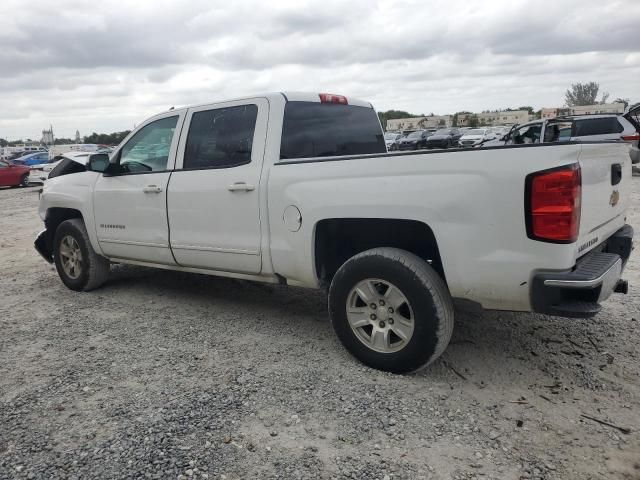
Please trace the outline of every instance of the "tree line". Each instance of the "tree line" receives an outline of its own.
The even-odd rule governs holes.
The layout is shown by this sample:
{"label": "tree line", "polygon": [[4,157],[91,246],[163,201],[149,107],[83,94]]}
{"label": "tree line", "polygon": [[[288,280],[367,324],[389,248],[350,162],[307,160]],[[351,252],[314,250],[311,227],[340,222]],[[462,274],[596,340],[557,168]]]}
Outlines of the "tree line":
{"label": "tree line", "polygon": [[[94,133],[83,137],[82,142],[86,144],[113,145],[117,145],[131,132],[129,130],[118,132],[114,132],[109,134],[92,132]],[[24,140],[7,141],[6,139],[0,138],[0,147],[23,145],[26,142],[31,144],[32,140],[28,138]],[[54,138],[54,145],[67,145],[76,143],[76,139],[66,138]]]}

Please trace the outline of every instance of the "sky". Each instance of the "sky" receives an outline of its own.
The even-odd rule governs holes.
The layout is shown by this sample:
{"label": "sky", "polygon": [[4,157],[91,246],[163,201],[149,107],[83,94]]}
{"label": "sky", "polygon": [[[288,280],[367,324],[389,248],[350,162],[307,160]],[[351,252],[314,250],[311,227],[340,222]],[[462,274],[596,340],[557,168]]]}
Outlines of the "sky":
{"label": "sky", "polygon": [[77,128],[82,135],[127,130],[146,118],[174,106],[207,103],[270,91],[305,91],[337,93],[369,100],[377,110],[399,109],[415,113],[440,114],[532,105],[535,109],[563,105],[565,91],[571,83],[595,81],[614,98],[621,97],[640,102],[640,0],[566,0],[544,1],[496,0],[406,0],[290,1],[196,0],[188,1],[142,0],[94,1],[60,0],[0,0],[0,139],[39,138],[42,130],[51,124],[57,137],[73,137]]}

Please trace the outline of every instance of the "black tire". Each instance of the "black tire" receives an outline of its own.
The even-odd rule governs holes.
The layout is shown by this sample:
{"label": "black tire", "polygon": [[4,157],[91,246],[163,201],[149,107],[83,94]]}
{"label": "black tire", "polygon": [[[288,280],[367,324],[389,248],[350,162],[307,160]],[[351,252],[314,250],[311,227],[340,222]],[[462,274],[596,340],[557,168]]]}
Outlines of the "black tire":
{"label": "black tire", "polygon": [[[454,320],[454,312],[453,303],[447,287],[441,277],[424,260],[409,252],[395,248],[384,247],[368,250],[353,257],[340,267],[333,279],[329,291],[329,311],[333,327],[338,337],[347,350],[363,363],[373,368],[396,373],[405,373],[419,370],[435,360],[444,352],[452,335]],[[371,278],[384,280],[396,286],[403,294],[411,305],[414,328],[412,336],[403,348],[395,352],[383,353],[374,350],[361,341],[351,328],[347,316],[347,304],[351,290],[360,282]]]}
{"label": "black tire", "polygon": [[20,186],[23,187],[28,187],[29,185],[29,173],[25,174],[21,177]]}
{"label": "black tire", "polygon": [[[53,248],[54,260],[57,271],[62,281],[69,289],[77,291],[89,291],[99,287],[107,280],[110,268],[110,262],[105,258],[97,254],[92,247],[83,221],[77,217],[63,222],[59,225],[55,233]],[[75,279],[65,272],[60,252],[62,241],[69,236],[73,238],[79,247],[82,259],[79,268],[79,273]]]}

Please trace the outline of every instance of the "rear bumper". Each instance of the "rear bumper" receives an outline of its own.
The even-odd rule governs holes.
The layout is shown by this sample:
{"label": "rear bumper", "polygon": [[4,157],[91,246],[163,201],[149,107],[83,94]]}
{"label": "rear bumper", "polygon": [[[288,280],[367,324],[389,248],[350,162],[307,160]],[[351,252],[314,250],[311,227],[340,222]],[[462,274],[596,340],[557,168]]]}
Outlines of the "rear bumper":
{"label": "rear bumper", "polygon": [[531,301],[534,312],[567,317],[587,318],[597,314],[601,309],[601,302],[605,301],[614,292],[627,293],[627,282],[620,279],[621,275],[633,248],[633,228],[626,224],[605,242],[595,251],[589,253],[577,261],[573,269],[565,271],[539,272],[534,277],[531,289]]}

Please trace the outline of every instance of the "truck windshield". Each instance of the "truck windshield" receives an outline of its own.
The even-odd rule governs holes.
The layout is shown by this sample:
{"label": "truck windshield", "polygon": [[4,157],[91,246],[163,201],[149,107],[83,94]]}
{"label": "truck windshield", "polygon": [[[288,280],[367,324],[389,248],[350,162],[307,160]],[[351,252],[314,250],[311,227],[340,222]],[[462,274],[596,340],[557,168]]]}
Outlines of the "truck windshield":
{"label": "truck windshield", "polygon": [[348,105],[292,101],[286,103],[284,117],[280,159],[288,159],[386,153],[386,147],[378,118],[373,108]]}

